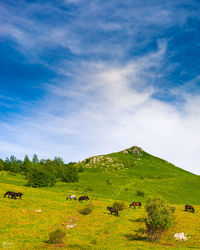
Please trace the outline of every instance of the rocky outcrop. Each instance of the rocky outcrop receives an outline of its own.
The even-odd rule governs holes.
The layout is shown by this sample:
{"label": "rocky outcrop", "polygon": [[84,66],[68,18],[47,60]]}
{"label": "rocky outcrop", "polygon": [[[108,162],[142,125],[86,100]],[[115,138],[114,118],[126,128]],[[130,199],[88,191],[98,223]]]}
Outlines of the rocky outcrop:
{"label": "rocky outcrop", "polygon": [[142,155],[143,149],[139,147],[135,146],[132,147],[123,151],[121,151],[125,154],[131,153],[130,154]]}

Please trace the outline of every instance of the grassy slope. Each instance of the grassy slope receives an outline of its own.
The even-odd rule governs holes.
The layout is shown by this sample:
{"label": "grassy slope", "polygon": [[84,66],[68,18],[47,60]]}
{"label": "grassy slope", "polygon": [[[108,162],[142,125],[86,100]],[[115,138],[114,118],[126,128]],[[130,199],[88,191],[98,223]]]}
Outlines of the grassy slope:
{"label": "grassy slope", "polygon": [[[134,147],[127,150],[129,153],[120,152],[102,156],[92,157],[83,162],[84,172],[80,174],[80,182],[72,184],[57,183],[56,186],[38,189],[31,188],[25,186],[26,181],[22,175],[12,175],[2,171],[0,173],[0,212],[1,218],[0,243],[13,243],[12,247],[16,249],[50,249],[44,241],[48,240],[48,233],[53,230],[59,227],[64,227],[63,223],[70,223],[71,219],[76,221],[77,225],[74,229],[68,229],[66,238],[63,247],[69,249],[161,249],[170,248],[175,249],[181,247],[182,249],[193,248],[197,249],[200,244],[200,214],[199,210],[200,184],[200,177],[194,175],[188,172],[176,167],[168,162],[150,155],[143,151],[135,154]],[[144,224],[141,220],[144,216],[144,209],[139,210],[127,209],[121,212],[119,218],[112,216],[106,211],[106,207],[113,204],[114,200],[123,200],[128,204],[133,201],[140,201],[144,203],[148,196],[158,196],[159,195],[176,205],[176,222],[173,228],[166,232],[159,243],[149,243],[145,241],[145,235],[140,232],[144,229]],[[78,196],[82,194],[87,195],[92,198],[95,209],[92,214],[85,216],[79,214],[78,210],[85,204],[81,204],[76,201],[66,201],[66,196],[74,193]],[[13,191],[24,192],[23,200],[14,200],[2,197],[7,190]],[[191,237],[186,243],[178,243],[173,238],[173,233],[182,232],[187,232]],[[196,210],[195,214],[183,212],[185,203],[195,205]],[[136,196],[136,190],[142,190],[145,194],[144,198]],[[39,209],[43,209],[41,213],[34,212]]]}
{"label": "grassy slope", "polygon": [[[111,216],[106,210],[106,206],[113,204],[114,200],[119,199],[126,200],[127,207],[130,201],[135,200],[136,180],[140,185],[142,184],[146,193],[148,189],[150,194],[157,194],[158,188],[164,197],[166,194],[169,201],[170,199],[171,188],[168,192],[165,190],[169,185],[171,179],[172,186],[181,185],[185,192],[184,186],[186,181],[191,183],[191,189],[199,185],[197,177],[180,177],[180,183],[178,184],[177,178],[170,178],[164,183],[164,179],[136,179],[133,186],[130,190],[126,191],[121,190],[120,182],[123,188],[127,181],[121,176],[111,174],[108,176],[113,184],[109,185],[105,185],[105,177],[94,171],[94,169],[90,169],[81,174],[80,179],[80,183],[74,184],[67,184],[59,183],[54,187],[37,189],[24,186],[26,182],[23,176],[17,175],[10,175],[4,172],[0,172],[0,210],[1,218],[0,243],[12,243],[14,249],[50,249],[45,242],[48,238],[48,233],[53,230],[59,227],[64,227],[63,223],[69,223],[74,219],[77,226],[72,229],[67,229],[67,235],[63,247],[69,249],[157,249],[163,249],[167,248],[176,249],[181,247],[182,249],[193,248],[197,249],[200,244],[200,206],[195,206],[196,210],[195,214],[183,212],[184,204],[176,205],[176,222],[174,227],[165,233],[159,243],[149,243],[145,241],[145,235],[140,232],[144,229],[144,224],[141,220],[144,216],[144,209],[127,209],[120,212],[120,217]],[[77,210],[84,205],[74,201],[65,201],[66,195],[74,193],[78,195],[86,193],[93,198],[94,210],[90,215],[84,216],[79,214]],[[3,194],[8,190],[21,191],[24,195],[22,200],[15,200],[3,198]],[[191,238],[186,242],[178,243],[172,237],[175,232],[187,232]],[[190,198],[190,190],[180,197],[172,195],[173,203],[180,203],[185,199],[193,199],[197,205],[197,196]],[[43,210],[40,214],[34,211],[39,209]],[[137,200],[145,200],[145,198],[137,197]]]}
{"label": "grassy slope", "polygon": [[131,147],[131,148],[118,152],[105,155],[91,157],[83,161],[82,163],[84,167],[97,169],[105,173],[111,171],[116,170],[120,170],[120,172],[128,175],[134,177],[158,178],[179,177],[183,176],[185,177],[190,176],[194,176],[194,174],[177,167],[167,161],[154,156],[147,153],[140,148],[135,146]]}

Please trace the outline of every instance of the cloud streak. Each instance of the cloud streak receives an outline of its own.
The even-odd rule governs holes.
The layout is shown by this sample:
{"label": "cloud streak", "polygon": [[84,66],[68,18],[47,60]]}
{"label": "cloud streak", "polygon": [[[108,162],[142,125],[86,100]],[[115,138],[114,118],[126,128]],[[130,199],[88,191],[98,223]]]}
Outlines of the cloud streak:
{"label": "cloud streak", "polygon": [[[197,151],[200,146],[200,113],[198,109],[200,102],[200,98],[198,90],[199,74],[192,72],[190,76],[185,73],[189,68],[179,66],[183,63],[187,66],[185,62],[177,60],[181,54],[175,40],[176,34],[183,33],[187,36],[192,26],[188,20],[198,20],[199,6],[196,1],[184,1],[181,6],[179,1],[171,1],[161,4],[157,1],[125,1],[89,1],[68,0],[60,2],[55,1],[44,3],[37,1],[31,4],[23,1],[23,9],[21,4],[11,5],[9,1],[1,4],[0,27],[1,39],[7,41],[31,64],[40,64],[54,72],[54,78],[42,82],[41,88],[45,93],[43,97],[30,103],[18,100],[24,111],[8,117],[8,121],[0,121],[0,151],[2,157],[14,154],[21,158],[26,154],[32,155],[36,153],[41,157],[52,157],[57,154],[67,161],[78,161],[92,155],[107,153],[120,150],[135,145],[141,146],[148,152],[166,159],[192,172],[199,173],[199,157]],[[18,99],[12,101],[12,97],[6,100],[1,93],[0,98],[0,106],[11,104],[15,105]],[[181,82],[179,76],[187,75]],[[191,48],[188,44],[183,53]],[[183,5],[188,5],[189,12]]]}
{"label": "cloud streak", "polygon": [[[67,161],[76,161],[81,160],[91,155],[107,153],[124,149],[133,145],[138,145],[144,148],[148,152],[166,159],[193,172],[198,173],[198,165],[199,157],[195,149],[199,148],[200,143],[200,112],[197,107],[199,106],[200,100],[199,96],[194,97],[187,95],[183,109],[181,111],[171,104],[154,99],[153,96],[157,90],[152,82],[156,79],[151,70],[151,74],[149,76],[148,71],[162,62],[166,52],[166,43],[162,43],[157,51],[146,55],[125,65],[108,64],[103,62],[95,63],[84,63],[76,66],[70,82],[70,86],[66,80],[58,85],[48,85],[48,93],[45,99],[38,106],[33,109],[30,117],[23,117],[15,126],[1,125],[1,129],[4,133],[5,137],[1,137],[1,145],[7,145],[0,149],[4,156],[14,153],[21,158],[26,152],[30,155],[36,152],[42,157],[51,157],[54,155],[60,155]],[[75,69],[78,68],[78,75]],[[7,141],[4,139],[8,135]]]}

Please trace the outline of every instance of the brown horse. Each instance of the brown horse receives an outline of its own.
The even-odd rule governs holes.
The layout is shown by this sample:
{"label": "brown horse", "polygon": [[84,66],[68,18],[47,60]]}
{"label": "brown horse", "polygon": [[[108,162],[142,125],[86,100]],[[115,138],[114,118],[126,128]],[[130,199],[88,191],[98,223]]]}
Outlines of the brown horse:
{"label": "brown horse", "polygon": [[117,217],[118,215],[119,217],[118,209],[110,207],[107,207],[107,211],[108,210],[112,213],[110,214],[115,213]]}
{"label": "brown horse", "polygon": [[189,211],[188,210],[194,213],[195,211],[196,210],[192,207],[194,206],[189,205],[185,205],[185,211]]}
{"label": "brown horse", "polygon": [[142,206],[141,202],[133,202],[128,206],[131,207],[135,207],[133,208],[140,207],[141,209],[141,204]]}

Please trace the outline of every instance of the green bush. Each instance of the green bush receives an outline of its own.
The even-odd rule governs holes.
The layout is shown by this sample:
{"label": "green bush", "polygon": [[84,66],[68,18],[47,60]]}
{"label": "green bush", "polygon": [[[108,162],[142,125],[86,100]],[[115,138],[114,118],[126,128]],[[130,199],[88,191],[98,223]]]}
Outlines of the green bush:
{"label": "green bush", "polygon": [[149,198],[146,203],[145,210],[146,208],[147,215],[145,221],[147,229],[147,240],[149,241],[153,241],[158,240],[164,230],[170,228],[173,224],[175,207],[169,205],[166,201],[161,198]]}
{"label": "green bush", "polygon": [[78,171],[77,167],[72,163],[68,163],[70,164],[66,164],[62,166],[60,166],[59,171],[59,176],[62,182],[70,183],[71,182],[78,182],[79,178]]}
{"label": "green bush", "polygon": [[27,175],[27,185],[29,186],[36,187],[40,187],[51,186],[55,185],[56,180],[54,175],[53,174],[48,172],[44,169],[41,167],[32,167],[29,171]]}
{"label": "green bush", "polygon": [[63,240],[66,234],[66,232],[61,229],[58,229],[54,231],[52,233],[51,231],[49,235],[49,239],[48,243],[53,244],[63,243]]}
{"label": "green bush", "polygon": [[91,213],[93,211],[94,207],[91,202],[89,205],[85,205],[85,207],[79,210],[79,213],[83,215],[87,215]]}
{"label": "green bush", "polygon": [[112,182],[111,184],[110,180],[107,179],[106,182],[107,185],[112,185]]}
{"label": "green bush", "polygon": [[145,195],[144,191],[138,190],[137,189],[136,194],[137,196],[141,196],[144,197]]}
{"label": "green bush", "polygon": [[114,202],[114,203],[112,207],[116,209],[118,209],[118,211],[123,210],[126,208],[126,204],[122,201],[118,201]]}

